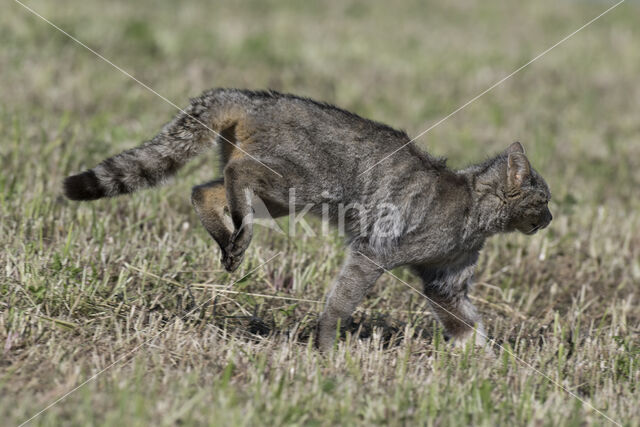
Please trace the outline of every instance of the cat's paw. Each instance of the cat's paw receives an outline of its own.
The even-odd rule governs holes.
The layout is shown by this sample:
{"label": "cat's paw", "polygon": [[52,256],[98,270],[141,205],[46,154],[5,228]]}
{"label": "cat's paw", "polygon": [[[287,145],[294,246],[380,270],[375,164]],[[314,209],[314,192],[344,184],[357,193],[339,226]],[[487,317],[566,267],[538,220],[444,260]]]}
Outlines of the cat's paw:
{"label": "cat's paw", "polygon": [[222,250],[222,263],[227,271],[232,272],[238,268],[244,257],[245,252],[249,245],[251,238],[251,231],[243,228],[242,230],[233,232],[228,245]]}
{"label": "cat's paw", "polygon": [[473,346],[479,353],[489,359],[495,359],[496,356],[491,346],[491,342],[488,338],[483,328],[479,327],[474,332],[473,330],[455,337],[450,337],[449,341],[454,349],[462,350],[466,349],[469,345]]}
{"label": "cat's paw", "polygon": [[239,266],[242,262],[244,257],[244,252],[237,255],[230,254],[229,252],[224,251],[222,256],[221,261],[226,271],[231,272],[236,271]]}
{"label": "cat's paw", "polygon": [[324,313],[320,318],[316,327],[315,346],[322,353],[327,353],[334,347],[336,340],[336,333],[337,323],[335,320],[331,319]]}
{"label": "cat's paw", "polygon": [[230,238],[230,242],[228,247],[228,251],[231,255],[236,256],[240,255],[245,252],[249,245],[251,241],[252,237],[252,227],[244,227],[239,230],[233,232]]}

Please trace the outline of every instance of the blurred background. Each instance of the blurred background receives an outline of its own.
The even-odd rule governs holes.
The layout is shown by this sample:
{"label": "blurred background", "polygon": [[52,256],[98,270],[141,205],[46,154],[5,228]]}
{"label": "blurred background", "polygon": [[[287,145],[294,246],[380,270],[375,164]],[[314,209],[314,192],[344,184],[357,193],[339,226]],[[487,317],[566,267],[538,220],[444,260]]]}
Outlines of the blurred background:
{"label": "blurred background", "polygon": [[[612,5],[605,1],[540,1],[527,4],[465,1],[443,2],[406,1],[391,7],[381,2],[331,1],[311,4],[292,1],[219,2],[193,1],[176,3],[150,1],[99,3],[95,2],[33,1],[28,5],[178,105],[212,87],[270,88],[320,99],[405,130],[414,136]],[[419,139],[418,143],[432,153],[449,157],[452,166],[460,166],[496,152],[515,140],[522,141],[534,163],[549,180],[557,202],[567,198],[584,203],[629,203],[640,181],[637,113],[640,101],[637,2],[628,1]],[[175,113],[175,109],[15,3],[10,3],[1,19],[2,115],[20,114],[26,124],[39,123],[42,128],[65,131],[64,145],[73,142],[78,158],[69,159],[75,171],[84,158],[89,164],[151,135]],[[86,150],[100,150],[87,159]]]}
{"label": "blurred background", "polygon": [[[308,349],[306,338],[345,253],[338,237],[291,239],[259,229],[239,275],[232,277],[221,269],[218,250],[200,225],[189,204],[190,187],[216,177],[218,170],[213,152],[194,161],[167,186],[128,197],[85,204],[72,203],[61,198],[61,179],[154,136],[177,110],[16,3],[7,0],[0,15],[0,240],[0,344],[0,412],[17,424],[166,325],[173,331],[136,355],[134,364],[119,366],[48,412],[41,422],[178,423],[388,422],[390,417],[407,422],[534,423],[559,424],[569,412],[579,424],[604,421],[597,414],[575,405],[564,392],[504,358],[500,374],[483,362],[460,364],[460,358],[438,347],[437,329],[424,301],[387,275],[357,313],[355,328],[381,326],[385,336],[406,337],[383,354],[367,349],[366,343],[328,363]],[[486,318],[489,334],[618,420],[638,424],[639,339],[640,227],[640,2],[628,0],[420,138],[416,144],[457,168],[480,161],[518,140],[551,188],[554,220],[549,229],[530,238],[515,234],[490,240],[482,255],[473,299]],[[182,108],[203,91],[212,87],[269,88],[326,101],[416,135],[614,4],[608,1],[539,0],[531,3],[476,0],[434,1],[130,1],[29,0],[24,3]],[[205,302],[215,287],[227,284],[281,252],[281,256],[232,288],[240,294],[225,294],[201,311],[199,324],[176,321],[192,301]],[[301,331],[302,346],[278,340]],[[411,342],[406,325],[428,332]],[[418,282],[402,269],[395,273],[416,287]]]}

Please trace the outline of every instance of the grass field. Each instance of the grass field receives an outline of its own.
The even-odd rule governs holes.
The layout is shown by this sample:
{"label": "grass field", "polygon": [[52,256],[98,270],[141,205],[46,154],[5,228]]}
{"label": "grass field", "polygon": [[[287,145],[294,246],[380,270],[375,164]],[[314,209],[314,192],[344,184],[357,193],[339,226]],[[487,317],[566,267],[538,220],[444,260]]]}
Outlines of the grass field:
{"label": "grass field", "polygon": [[[6,1],[0,20],[0,425],[19,425],[103,369],[112,366],[30,422],[39,425],[193,425],[371,424],[484,425],[609,425],[609,420],[556,385],[561,385],[622,425],[640,426],[640,304],[640,192],[640,3],[627,1],[425,135],[417,142],[432,154],[448,157],[450,166],[461,167],[503,149],[514,140],[522,141],[534,166],[547,180],[553,193],[551,227],[532,237],[513,235],[493,237],[482,254],[473,295],[491,336],[509,352],[495,345],[496,359],[448,347],[423,298],[389,275],[383,276],[356,314],[348,333],[333,353],[322,357],[308,342],[324,296],[345,255],[339,237],[284,236],[259,228],[240,271],[228,275],[219,264],[219,251],[199,223],[189,204],[190,187],[217,176],[215,156],[201,156],[166,187],[123,198],[80,204],[63,199],[60,191],[63,178],[154,135],[175,114],[175,109],[14,2]],[[450,2],[204,2],[85,2],[29,0],[27,4],[180,106],[207,88],[220,86],[276,89],[321,99],[406,130],[414,136],[612,5],[607,1],[513,2],[466,0]],[[416,288],[419,282],[402,268],[393,272]],[[547,376],[534,373],[511,353]]]}

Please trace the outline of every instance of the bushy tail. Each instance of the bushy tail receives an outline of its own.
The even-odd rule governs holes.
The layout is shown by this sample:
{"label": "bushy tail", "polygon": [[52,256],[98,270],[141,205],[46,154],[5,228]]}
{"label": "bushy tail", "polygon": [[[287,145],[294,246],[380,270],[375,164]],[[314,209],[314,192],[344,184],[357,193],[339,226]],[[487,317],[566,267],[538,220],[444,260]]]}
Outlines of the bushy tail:
{"label": "bushy tail", "polygon": [[220,103],[215,101],[216,93],[206,93],[193,101],[185,111],[178,114],[157,136],[138,147],[127,150],[103,161],[94,168],[66,178],[64,182],[64,194],[68,199],[85,201],[131,193],[137,190],[158,185],[172,175],[191,159],[214,146],[221,124],[219,117],[212,117],[214,113],[219,116]]}

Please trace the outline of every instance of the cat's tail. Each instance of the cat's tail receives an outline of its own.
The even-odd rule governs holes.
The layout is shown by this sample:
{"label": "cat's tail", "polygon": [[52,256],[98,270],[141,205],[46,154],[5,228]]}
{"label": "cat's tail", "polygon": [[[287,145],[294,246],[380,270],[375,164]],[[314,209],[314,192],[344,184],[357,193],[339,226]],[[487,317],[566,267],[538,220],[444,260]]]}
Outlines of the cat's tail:
{"label": "cat's tail", "polygon": [[201,96],[192,100],[190,105],[165,126],[157,136],[138,147],[127,150],[103,161],[95,167],[73,176],[67,177],[64,181],[64,194],[68,199],[85,201],[131,193],[140,189],[151,187],[162,183],[190,160],[214,146],[221,132],[234,124],[234,111],[238,111],[237,105],[225,90],[220,89],[206,92]]}

